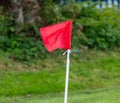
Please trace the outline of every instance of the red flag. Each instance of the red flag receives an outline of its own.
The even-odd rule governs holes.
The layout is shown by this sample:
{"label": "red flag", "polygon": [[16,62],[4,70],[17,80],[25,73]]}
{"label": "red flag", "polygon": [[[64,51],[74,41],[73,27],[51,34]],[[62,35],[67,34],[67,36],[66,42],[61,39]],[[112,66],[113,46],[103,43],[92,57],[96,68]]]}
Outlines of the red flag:
{"label": "red flag", "polygon": [[71,48],[71,38],[72,24],[72,20],[70,20],[57,24],[53,24],[55,25],[48,26],[41,28],[40,27],[40,31],[42,38],[43,41],[45,46],[49,52],[50,52],[59,48],[60,49],[65,49],[67,50]]}

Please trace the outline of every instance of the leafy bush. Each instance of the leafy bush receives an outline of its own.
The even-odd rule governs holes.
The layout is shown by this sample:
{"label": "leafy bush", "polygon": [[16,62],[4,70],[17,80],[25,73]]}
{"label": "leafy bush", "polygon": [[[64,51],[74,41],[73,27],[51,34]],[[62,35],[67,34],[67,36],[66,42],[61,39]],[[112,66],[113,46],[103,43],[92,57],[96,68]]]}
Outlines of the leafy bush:
{"label": "leafy bush", "polygon": [[[119,43],[120,35],[120,23],[119,25],[120,19],[120,14],[119,10],[117,10],[113,8],[102,8],[100,9],[96,8],[97,3],[86,2],[84,3],[71,3],[68,5],[64,5],[62,9],[62,14],[64,17],[65,18],[73,19],[74,23],[73,34],[73,46],[80,48],[79,47],[83,46],[87,46],[90,48],[107,49],[118,47],[120,47]],[[82,30],[82,34],[81,32]]]}
{"label": "leafy bush", "polygon": [[[68,4],[64,5],[53,3],[49,0],[47,2],[39,0],[40,3],[41,1],[43,5],[40,5],[40,18],[39,27],[35,24],[25,25],[20,25],[16,30],[14,26],[14,17],[10,16],[7,15],[2,12],[2,9],[0,9],[0,47],[3,51],[8,52],[12,54],[11,57],[15,59],[22,60],[29,60],[32,58],[45,58],[47,55],[46,50],[44,47],[39,35],[39,28],[44,26],[49,25],[70,19],[74,20],[73,21],[72,45],[73,48],[80,48],[84,46],[87,47],[91,48],[104,49],[108,49],[113,48],[120,47],[120,11],[113,8],[102,8],[100,9],[96,8],[97,3],[88,2],[78,3],[69,2]],[[51,3],[50,5],[48,4]]]}
{"label": "leafy bush", "polygon": [[44,47],[43,48],[43,43],[41,41],[39,37],[39,31],[35,24],[32,24],[19,27],[16,31],[13,23],[13,22],[11,18],[10,19],[8,14],[4,14],[2,10],[2,9],[1,7],[0,18],[0,50],[7,52],[8,52],[12,55],[10,57],[16,60],[25,61],[31,60],[33,58],[45,58],[47,53],[45,53],[46,51]]}
{"label": "leafy bush", "polygon": [[[85,35],[88,39],[87,45],[90,47],[94,48],[95,47],[101,49],[107,49],[116,47],[120,46],[118,40],[119,42],[120,34],[120,30],[119,28],[120,24],[118,23],[120,20],[120,16],[117,15],[120,14],[119,11],[112,9],[104,9],[102,10],[98,10],[97,9],[98,13],[97,15],[93,15],[94,17],[84,18],[82,22],[84,23],[82,23],[84,26],[84,33]],[[84,22],[84,20],[85,18],[87,23]],[[97,18],[94,18],[95,16]],[[107,13],[108,12],[110,13]]]}

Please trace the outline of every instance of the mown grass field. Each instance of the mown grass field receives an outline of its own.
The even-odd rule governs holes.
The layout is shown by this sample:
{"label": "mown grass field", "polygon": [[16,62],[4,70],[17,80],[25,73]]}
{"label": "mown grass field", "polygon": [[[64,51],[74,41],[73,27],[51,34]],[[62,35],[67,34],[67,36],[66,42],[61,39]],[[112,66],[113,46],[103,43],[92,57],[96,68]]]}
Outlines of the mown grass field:
{"label": "mown grass field", "polygon": [[[61,54],[50,54],[50,56],[46,59],[41,60],[29,61],[26,65],[26,62],[17,62],[9,58],[8,59],[9,55],[2,52],[0,52],[0,103],[8,103],[7,101],[9,101],[9,103],[55,103],[57,101],[58,103],[62,103],[63,99],[63,94],[60,94],[64,92],[65,74],[65,69],[66,57]],[[87,51],[80,51],[80,53],[76,54],[71,54],[70,74],[69,85],[69,89],[70,93],[69,98],[69,103],[120,103],[119,96],[120,98],[120,89],[116,88],[120,86],[120,53],[119,51],[102,51],[91,50]],[[101,88],[112,88],[110,87],[115,87],[115,88],[107,90],[103,91],[94,92],[94,90]],[[85,90],[87,89],[91,91],[91,92],[88,91],[87,93],[78,91]],[[53,94],[51,95],[46,96],[48,95],[47,94]],[[71,92],[72,91],[77,91],[75,92]],[[58,95],[55,94],[57,93]],[[113,102],[112,100],[113,97]]]}
{"label": "mown grass field", "polygon": [[[120,88],[118,87],[113,87],[115,88],[102,89],[94,90],[74,91],[69,93],[68,102],[69,103],[120,103]],[[0,99],[0,103],[63,103],[64,99],[63,101],[63,93],[58,94],[54,93],[55,94],[41,95],[29,95],[23,96],[7,97],[1,97]]]}

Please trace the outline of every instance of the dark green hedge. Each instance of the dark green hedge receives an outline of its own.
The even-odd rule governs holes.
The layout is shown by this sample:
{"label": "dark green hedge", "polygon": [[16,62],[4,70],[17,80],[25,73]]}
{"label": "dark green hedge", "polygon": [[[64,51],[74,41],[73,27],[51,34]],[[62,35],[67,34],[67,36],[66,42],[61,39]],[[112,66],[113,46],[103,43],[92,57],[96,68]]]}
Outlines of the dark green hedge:
{"label": "dark green hedge", "polygon": [[70,2],[69,4],[65,5],[56,4],[52,3],[48,6],[49,2],[47,2],[42,5],[41,4],[40,14],[40,18],[39,27],[34,24],[26,25],[15,28],[13,24],[14,18],[11,16],[2,12],[2,9],[0,9],[0,49],[6,52],[7,52],[11,53],[11,57],[18,60],[29,60],[33,58],[44,58],[47,56],[47,52],[43,45],[41,41],[41,37],[39,35],[39,28],[48,25],[52,25],[52,24],[61,22],[65,20],[72,19],[73,21],[72,43],[72,48],[76,48],[79,49],[82,47],[95,48],[100,49],[104,49],[119,48],[120,46],[120,11],[114,8],[106,8],[100,9],[96,8],[96,3],[85,2],[83,3],[74,3]]}

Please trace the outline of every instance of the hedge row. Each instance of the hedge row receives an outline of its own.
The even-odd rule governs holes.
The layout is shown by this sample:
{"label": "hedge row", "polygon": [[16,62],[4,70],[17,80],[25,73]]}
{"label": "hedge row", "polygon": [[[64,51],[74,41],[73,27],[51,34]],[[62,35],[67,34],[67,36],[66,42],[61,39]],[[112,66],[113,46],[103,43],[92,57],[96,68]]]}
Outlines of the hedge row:
{"label": "hedge row", "polygon": [[[102,8],[100,9],[96,8],[96,3],[87,2],[81,3],[73,3],[71,2],[66,5],[63,5],[51,3],[51,5],[48,5],[49,2],[48,2],[41,6],[40,13],[40,24],[38,28],[35,24],[25,25],[21,27],[20,25],[16,31],[13,24],[14,18],[11,17],[13,16],[7,16],[9,15],[2,12],[2,7],[0,10],[0,49],[3,51],[11,53],[11,57],[18,60],[24,61],[29,60],[32,58],[46,58],[47,54],[47,52],[42,43],[39,34],[39,27],[41,27],[52,24],[61,22],[65,20],[72,19],[73,21],[72,43],[72,48],[76,48],[79,49],[84,46],[89,48],[106,49],[116,48],[120,47],[120,11],[114,8]],[[31,34],[32,31],[32,36]]]}

